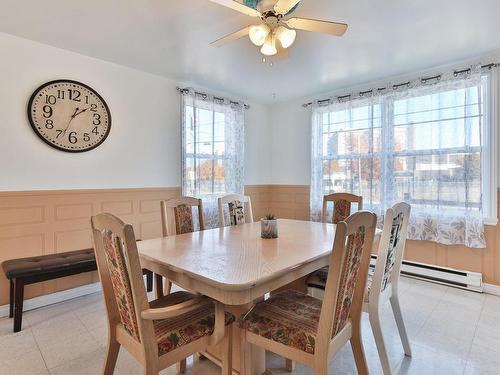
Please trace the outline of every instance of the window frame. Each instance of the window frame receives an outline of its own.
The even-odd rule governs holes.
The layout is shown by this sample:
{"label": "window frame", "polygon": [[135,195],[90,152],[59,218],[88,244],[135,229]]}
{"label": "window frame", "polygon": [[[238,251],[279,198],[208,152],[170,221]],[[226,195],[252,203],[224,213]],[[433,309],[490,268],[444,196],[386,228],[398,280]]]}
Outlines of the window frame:
{"label": "window frame", "polygon": [[[193,140],[193,152],[189,152],[185,151],[182,156],[183,160],[182,161],[185,166],[189,160],[193,162],[194,179],[193,177],[194,190],[200,198],[209,197],[219,195],[223,195],[228,193],[225,187],[224,192],[214,192],[215,182],[215,164],[219,161],[225,162],[230,160],[232,158],[224,152],[224,155],[218,156],[215,152],[215,122],[216,112],[223,116],[227,115],[224,112],[214,109],[208,109],[195,106],[197,105],[184,104],[183,113],[186,113],[188,108],[192,108],[193,112],[192,123],[194,137]],[[196,125],[197,114],[197,110],[202,110],[210,112],[211,116],[211,141],[212,153],[198,153],[197,150],[198,143],[197,138],[197,131],[199,131],[199,125]],[[212,162],[211,193],[201,193],[199,189],[200,181],[197,177],[197,161],[201,160],[208,160]],[[184,139],[186,151],[188,149],[187,145],[188,145],[187,139]],[[183,133],[186,134],[187,129],[182,129]],[[187,178],[186,177],[185,173],[183,173],[183,179]],[[226,143],[226,139],[224,139],[224,144]],[[186,124],[187,126],[187,121],[184,120]]]}
{"label": "window frame", "polygon": [[[498,221],[497,212],[497,183],[498,153],[497,149],[498,97],[498,74],[495,69],[481,75],[482,87],[482,145],[473,147],[460,147],[425,150],[421,152],[409,151],[396,151],[392,141],[390,151],[380,150],[373,152],[373,130],[370,136],[370,144],[371,152],[351,154],[333,155],[328,152],[324,153],[323,140],[320,145],[322,167],[326,161],[341,160],[346,162],[366,158],[378,158],[383,164],[383,159],[404,156],[438,155],[440,150],[445,150],[451,154],[455,152],[462,153],[471,153],[481,151],[481,188],[483,223],[489,225],[496,225]],[[381,114],[380,127],[373,127],[373,120],[374,106],[379,105],[381,113],[389,108],[386,106],[394,106],[395,99],[382,97],[379,103],[369,102],[359,107],[371,107],[371,127],[366,129],[380,129],[380,141],[394,140],[394,130],[399,125],[394,125],[394,118],[383,120]],[[332,192],[331,187],[327,188],[323,178],[322,188],[324,194]],[[395,177],[394,170],[381,172],[385,176]],[[388,183],[382,182],[380,189],[382,195],[387,187]],[[326,111],[329,117],[328,128],[333,122],[329,119],[333,111]],[[322,135],[335,132],[323,132],[324,123],[322,122]],[[424,204],[432,204],[435,200],[424,202]],[[350,129],[349,133],[358,129]],[[373,200],[372,194],[368,199]],[[390,110],[391,115],[394,110]]]}

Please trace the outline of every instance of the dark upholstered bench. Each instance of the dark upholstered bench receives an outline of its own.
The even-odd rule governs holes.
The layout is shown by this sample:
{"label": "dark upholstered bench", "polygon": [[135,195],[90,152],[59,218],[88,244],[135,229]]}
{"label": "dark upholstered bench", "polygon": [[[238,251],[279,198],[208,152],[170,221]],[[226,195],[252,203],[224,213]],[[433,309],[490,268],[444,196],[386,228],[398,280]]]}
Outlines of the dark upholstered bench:
{"label": "dark upholstered bench", "polygon": [[[3,262],[2,266],[6,276],[10,282],[10,304],[9,317],[14,317],[14,332],[21,331],[24,294],[24,286],[35,283],[97,270],[97,266],[93,249],[81,250],[40,256],[8,260]],[[153,272],[144,269],[143,272],[147,277],[147,290],[152,292],[153,284]]]}

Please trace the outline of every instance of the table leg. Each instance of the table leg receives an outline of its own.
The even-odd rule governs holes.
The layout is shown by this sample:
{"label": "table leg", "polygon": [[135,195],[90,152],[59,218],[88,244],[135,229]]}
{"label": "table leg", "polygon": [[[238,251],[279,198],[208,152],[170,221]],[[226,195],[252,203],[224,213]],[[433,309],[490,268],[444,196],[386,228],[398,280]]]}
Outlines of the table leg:
{"label": "table leg", "polygon": [[266,354],[264,349],[259,347],[255,345],[251,345],[251,370],[250,374],[253,375],[259,375],[263,374],[266,370]]}
{"label": "table leg", "polygon": [[[237,327],[236,323],[234,323],[232,329],[233,374],[240,374],[242,360],[246,358],[246,363],[250,364],[246,372],[248,375],[261,375],[265,370],[265,350],[262,349],[253,345],[248,344],[248,351],[242,348],[244,331]],[[221,357],[222,355],[221,344],[208,348],[207,352],[203,353],[206,357],[206,358],[219,365],[221,364]],[[226,310],[234,314],[237,318],[248,311],[254,304],[253,303],[240,306],[225,306]],[[245,354],[245,358],[241,356]]]}
{"label": "table leg", "polygon": [[265,351],[264,349],[252,344],[245,341],[245,336],[243,332],[240,337],[240,375],[259,375],[263,374],[266,370],[265,357]]}

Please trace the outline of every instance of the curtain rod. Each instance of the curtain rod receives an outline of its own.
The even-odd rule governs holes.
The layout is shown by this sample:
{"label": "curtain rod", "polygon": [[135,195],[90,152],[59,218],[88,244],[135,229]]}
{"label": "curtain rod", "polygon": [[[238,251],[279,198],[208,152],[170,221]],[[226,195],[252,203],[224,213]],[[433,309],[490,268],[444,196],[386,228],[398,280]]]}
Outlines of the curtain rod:
{"label": "curtain rod", "polygon": [[[389,89],[387,87],[381,87],[364,91],[360,91],[358,95],[362,97],[375,92],[381,92]],[[438,81],[442,78],[442,74],[418,79],[421,83],[425,84],[430,81]],[[488,63],[490,64],[481,65],[481,69],[486,69],[490,70],[493,68],[500,67],[500,63]],[[472,68],[466,68],[468,69],[456,70],[453,71],[453,75],[456,77],[461,74],[468,73],[470,72]],[[402,83],[392,85],[392,89],[395,90],[401,87],[410,86],[411,81],[407,81]],[[336,96],[336,99],[340,101],[346,101],[350,99],[354,95],[350,94],[340,96]],[[318,100],[317,101],[320,105],[328,102],[333,98],[327,98]],[[309,102],[301,105],[305,108],[311,106],[314,102]]]}
{"label": "curtain rod", "polygon": [[[191,88],[186,88],[176,87],[176,90],[182,94],[186,94],[192,90],[194,91],[195,95],[199,95],[205,99],[209,96],[209,94],[196,91],[195,91]],[[222,97],[213,96],[214,100],[223,101],[227,100],[230,104],[241,105],[246,109],[250,109],[250,105],[246,104],[246,103],[233,100],[224,98]]]}

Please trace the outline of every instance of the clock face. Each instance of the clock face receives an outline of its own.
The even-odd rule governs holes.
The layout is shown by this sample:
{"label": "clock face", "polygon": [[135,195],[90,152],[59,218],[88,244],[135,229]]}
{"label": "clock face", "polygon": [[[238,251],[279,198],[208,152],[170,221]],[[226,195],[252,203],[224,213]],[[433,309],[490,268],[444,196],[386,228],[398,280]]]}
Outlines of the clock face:
{"label": "clock face", "polygon": [[72,80],[55,80],[47,83],[39,87],[31,96],[28,106],[28,118],[33,129],[42,140],[57,149],[69,152],[83,152],[88,151],[100,145],[108,136],[111,125],[111,117],[108,106],[100,95],[87,85]]}

